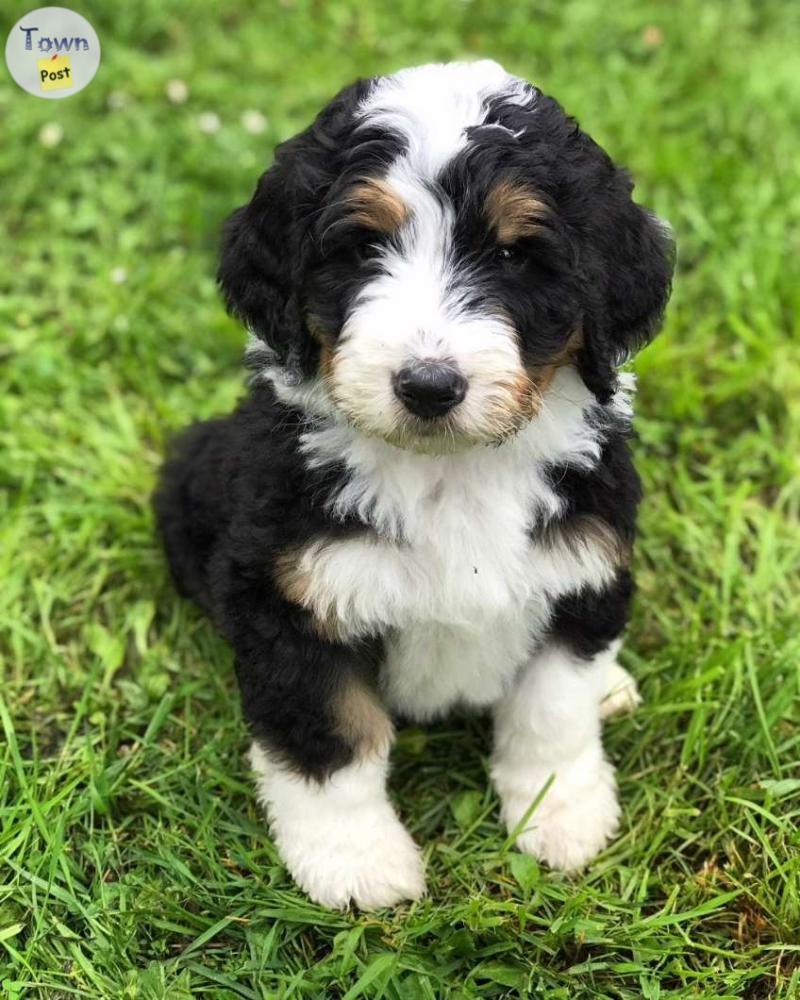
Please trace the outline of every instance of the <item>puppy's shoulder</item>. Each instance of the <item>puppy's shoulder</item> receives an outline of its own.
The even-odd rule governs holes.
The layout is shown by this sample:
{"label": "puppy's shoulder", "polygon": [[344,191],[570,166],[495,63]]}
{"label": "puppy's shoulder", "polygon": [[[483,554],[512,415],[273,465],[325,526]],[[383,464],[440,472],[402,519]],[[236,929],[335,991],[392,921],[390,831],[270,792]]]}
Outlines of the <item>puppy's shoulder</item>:
{"label": "puppy's shoulder", "polygon": [[234,493],[238,519],[248,521],[281,543],[312,537],[335,527],[330,511],[330,501],[340,487],[346,471],[334,463],[318,469],[308,462],[302,448],[302,438],[309,428],[308,418],[302,410],[280,400],[269,384],[257,384],[232,414],[229,438],[236,480]]}
{"label": "puppy's shoulder", "polygon": [[634,540],[638,507],[642,497],[641,482],[633,460],[630,447],[631,431],[626,427],[612,428],[607,432],[601,446],[599,460],[590,468],[553,464],[548,471],[552,487],[562,502],[562,514],[557,520],[564,525],[593,518],[609,526],[628,547]]}

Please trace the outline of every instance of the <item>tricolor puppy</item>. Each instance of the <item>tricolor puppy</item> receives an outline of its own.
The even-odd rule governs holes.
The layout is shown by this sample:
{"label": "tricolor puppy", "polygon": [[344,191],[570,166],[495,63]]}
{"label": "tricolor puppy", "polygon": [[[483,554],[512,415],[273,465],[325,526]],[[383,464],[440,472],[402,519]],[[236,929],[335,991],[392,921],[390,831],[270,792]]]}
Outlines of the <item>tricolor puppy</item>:
{"label": "tricolor puppy", "polygon": [[[228,306],[250,330],[251,393],[233,415],[190,427],[166,464],[156,502],[161,533],[178,588],[206,608],[234,649],[244,712],[253,734],[251,761],[279,852],[296,881],[313,899],[330,906],[378,907],[421,896],[425,884],[419,850],[396,814],[385,789],[395,717],[429,721],[460,705],[493,711],[495,732],[491,772],[508,830],[520,829],[516,844],[556,868],[576,869],[588,862],[616,831],[619,815],[613,768],[603,754],[600,722],[608,710],[638,701],[634,682],[615,661],[633,590],[629,567],[640,487],[629,453],[632,381],[616,368],[655,333],[669,294],[673,247],[665,225],[631,199],[632,182],[550,97],[489,61],[421,67],[358,82],[342,91],[304,132],[281,145],[251,198],[227,223],[218,278]],[[525,814],[549,780],[552,784],[531,816]]]}

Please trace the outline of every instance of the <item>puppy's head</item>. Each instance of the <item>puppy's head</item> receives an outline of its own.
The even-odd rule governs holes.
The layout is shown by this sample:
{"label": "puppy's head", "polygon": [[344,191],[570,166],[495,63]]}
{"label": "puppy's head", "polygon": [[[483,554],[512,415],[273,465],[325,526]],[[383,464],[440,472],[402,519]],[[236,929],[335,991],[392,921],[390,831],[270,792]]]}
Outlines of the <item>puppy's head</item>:
{"label": "puppy's head", "polygon": [[573,364],[601,403],[614,392],[616,367],[655,333],[669,294],[673,253],[666,227],[631,199],[631,179],[549,97],[490,62],[426,66],[356,83],[342,91],[304,132],[278,147],[274,165],[261,177],[251,202],[233,214],[226,227],[219,278],[227,303],[265,347],[273,376],[316,386],[326,405],[363,432],[411,449],[437,452],[502,441],[534,417],[558,365]]}

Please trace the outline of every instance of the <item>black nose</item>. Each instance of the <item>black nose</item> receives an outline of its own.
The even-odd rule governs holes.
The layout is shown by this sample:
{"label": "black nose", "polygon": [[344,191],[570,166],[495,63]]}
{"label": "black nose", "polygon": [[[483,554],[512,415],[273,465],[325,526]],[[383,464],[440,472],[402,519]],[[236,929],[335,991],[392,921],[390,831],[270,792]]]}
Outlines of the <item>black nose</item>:
{"label": "black nose", "polygon": [[464,399],[467,388],[467,381],[455,367],[449,364],[430,362],[416,362],[401,369],[396,375],[394,381],[394,391],[409,411],[422,418],[432,418],[443,416]]}

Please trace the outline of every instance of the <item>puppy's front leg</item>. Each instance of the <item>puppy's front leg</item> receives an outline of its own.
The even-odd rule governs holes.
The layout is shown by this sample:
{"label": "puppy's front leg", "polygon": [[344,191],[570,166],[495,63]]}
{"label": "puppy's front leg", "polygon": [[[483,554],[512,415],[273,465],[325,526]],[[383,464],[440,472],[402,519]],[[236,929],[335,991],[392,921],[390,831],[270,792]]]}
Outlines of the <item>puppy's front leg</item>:
{"label": "puppy's front leg", "polygon": [[244,712],[254,736],[249,758],[258,780],[258,797],[265,806],[278,851],[296,882],[318,903],[343,909],[352,901],[361,909],[372,909],[419,897],[425,889],[420,851],[395,814],[385,788],[393,727],[370,683],[379,651],[367,641],[352,647],[323,632],[309,612],[286,601],[263,577],[241,578],[229,570],[218,577],[222,625],[234,649]]}
{"label": "puppy's front leg", "polygon": [[418,898],[424,893],[424,872],[418,848],[397,817],[385,792],[386,761],[383,755],[370,760],[357,760],[336,770],[321,781],[308,777],[283,761],[276,760],[262,742],[255,740],[250,749],[250,761],[257,776],[259,800],[265,805],[278,852],[298,885],[315,901],[331,908],[345,908],[352,901],[360,909],[371,910]]}
{"label": "puppy's front leg", "polygon": [[534,655],[513,688],[495,708],[495,744],[492,762],[492,776],[501,799],[502,816],[510,832],[518,827],[552,775],[553,782],[517,836],[517,845],[523,852],[531,853],[556,868],[570,871],[584,866],[616,832],[619,815],[613,766],[605,759],[601,741],[600,706],[607,689],[610,651],[604,651],[589,661],[579,658],[560,645],[550,644]]}

